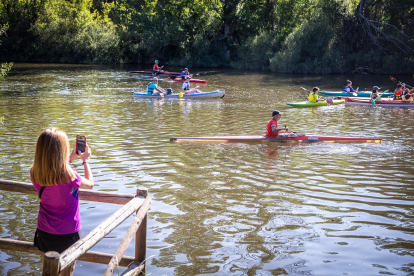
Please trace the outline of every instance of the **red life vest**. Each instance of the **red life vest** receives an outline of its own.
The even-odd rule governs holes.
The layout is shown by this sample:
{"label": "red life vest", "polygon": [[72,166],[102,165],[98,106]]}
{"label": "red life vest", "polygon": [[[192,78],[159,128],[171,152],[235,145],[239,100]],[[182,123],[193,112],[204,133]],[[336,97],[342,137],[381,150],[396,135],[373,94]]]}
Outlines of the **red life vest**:
{"label": "red life vest", "polygon": [[402,98],[403,90],[397,90],[397,88],[394,92],[394,99],[397,100],[401,100]]}

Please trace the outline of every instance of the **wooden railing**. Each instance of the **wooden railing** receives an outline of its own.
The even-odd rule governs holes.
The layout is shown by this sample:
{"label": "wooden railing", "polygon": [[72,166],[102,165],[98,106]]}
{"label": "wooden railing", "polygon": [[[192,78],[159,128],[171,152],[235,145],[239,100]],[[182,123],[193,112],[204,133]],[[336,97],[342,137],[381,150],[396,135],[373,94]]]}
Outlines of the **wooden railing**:
{"label": "wooden railing", "polygon": [[[147,220],[147,213],[152,200],[148,195],[148,189],[140,186],[137,190],[137,195],[111,193],[83,190],[78,191],[80,199],[85,200],[119,204],[126,204],[84,237],[60,254],[56,252],[49,252],[45,253],[43,265],[43,276],[56,276],[62,271],[78,260],[104,264],[109,264],[103,275],[108,276],[113,274],[118,266],[127,266],[128,268],[122,275],[127,276],[138,275],[142,272],[145,272],[146,246]],[[88,250],[114,229],[134,212],[137,212],[135,217],[131,225],[116,251],[113,255]],[[42,254],[31,242],[27,242],[0,238],[0,249]],[[4,180],[0,179],[0,190],[38,195],[32,184],[20,182]],[[134,236],[136,237],[135,246],[135,257],[123,256],[127,248]]]}

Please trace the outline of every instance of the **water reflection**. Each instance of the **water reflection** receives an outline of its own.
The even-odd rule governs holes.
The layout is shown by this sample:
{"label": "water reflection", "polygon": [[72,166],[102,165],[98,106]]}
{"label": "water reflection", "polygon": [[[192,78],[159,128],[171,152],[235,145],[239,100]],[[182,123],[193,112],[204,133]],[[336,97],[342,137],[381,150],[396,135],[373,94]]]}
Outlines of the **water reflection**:
{"label": "water reflection", "polygon": [[[394,84],[382,76],[326,76],[279,75],[239,71],[207,70],[199,77],[209,81],[204,90],[226,89],[226,97],[222,99],[201,100],[183,99],[139,99],[132,96],[133,92],[144,91],[150,77],[126,73],[128,66],[16,65],[8,77],[0,81],[0,116],[5,117],[0,127],[0,178],[29,182],[28,171],[33,160],[34,144],[40,131],[51,126],[58,126],[67,132],[72,146],[77,133],[86,135],[94,156],[91,165],[95,176],[96,190],[132,193],[141,185],[148,187],[153,201],[149,215],[147,256],[156,255],[149,262],[147,273],[174,275],[266,275],[305,274],[324,275],[355,274],[368,275],[383,274],[406,275],[412,271],[413,187],[414,110],[408,109],[340,105],[299,109],[286,106],[285,102],[302,101],[308,96],[300,90],[300,86],[317,86],[325,90],[338,90],[337,86],[350,77],[356,83],[374,83],[389,90]],[[176,136],[262,135],[274,108],[284,113],[281,123],[300,133],[319,135],[382,137],[383,144],[282,144],[258,145],[236,144],[169,143],[169,138]],[[2,237],[31,241],[34,231],[38,205],[37,197],[1,192],[0,232]],[[41,266],[40,257],[30,254],[2,251],[0,255],[0,275],[36,275]],[[120,207],[115,205],[82,201],[81,210],[83,232],[87,233]],[[114,253],[131,222],[131,218],[93,248],[98,251]],[[79,262],[75,275],[102,274],[106,266]],[[161,78],[160,84],[179,90],[179,84]],[[132,256],[134,252],[132,244],[125,254]],[[83,167],[76,162],[72,165],[81,172]]]}

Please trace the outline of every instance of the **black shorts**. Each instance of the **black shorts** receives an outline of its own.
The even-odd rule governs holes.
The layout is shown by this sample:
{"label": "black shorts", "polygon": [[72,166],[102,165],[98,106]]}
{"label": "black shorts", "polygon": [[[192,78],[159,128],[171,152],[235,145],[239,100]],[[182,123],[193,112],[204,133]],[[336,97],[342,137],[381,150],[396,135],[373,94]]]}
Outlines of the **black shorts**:
{"label": "black shorts", "polygon": [[36,229],[34,240],[34,244],[40,251],[44,252],[55,251],[60,254],[72,245],[81,238],[81,231],[75,233],[59,235],[55,234],[51,234],[38,229]]}

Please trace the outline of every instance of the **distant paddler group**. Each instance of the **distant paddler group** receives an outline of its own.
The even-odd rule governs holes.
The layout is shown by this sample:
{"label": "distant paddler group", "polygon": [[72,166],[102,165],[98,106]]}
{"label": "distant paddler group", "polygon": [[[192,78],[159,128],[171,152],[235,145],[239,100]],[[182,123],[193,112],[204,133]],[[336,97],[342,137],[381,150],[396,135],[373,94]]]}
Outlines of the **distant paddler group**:
{"label": "distant paddler group", "polygon": [[[295,107],[305,107],[333,105],[344,103],[368,105],[367,103],[374,105],[379,102],[384,106],[402,106],[402,105],[411,107],[413,105],[404,105],[405,102],[413,102],[413,96],[410,92],[414,91],[414,88],[403,83],[399,82],[394,92],[395,93],[387,93],[389,90],[379,93],[380,89],[378,86],[374,86],[371,92],[367,91],[363,92],[358,92],[359,88],[358,87],[355,91],[352,86],[352,81],[347,80],[347,85],[343,87],[343,92],[320,92],[319,87],[314,87],[312,92],[304,88],[300,88],[309,92],[308,101],[304,102],[288,103],[286,104]],[[329,96],[334,96],[340,99],[340,100],[325,99],[318,96],[319,93]],[[389,79],[398,82],[395,78],[389,76]],[[350,99],[350,97],[358,97],[361,99]],[[385,98],[392,96],[394,99]],[[411,90],[405,87],[411,87]],[[393,100],[393,103],[388,101]]]}
{"label": "distant paddler group", "polygon": [[[153,77],[152,81],[147,85],[146,93],[139,93],[135,92],[134,96],[138,97],[142,97],[149,98],[147,97],[160,98],[165,98],[163,97],[172,98],[183,98],[181,97],[190,98],[223,98],[225,94],[225,90],[218,90],[206,92],[203,92],[197,89],[199,87],[192,88],[190,83],[192,75],[187,68],[183,68],[185,69],[180,73],[180,77],[173,81],[182,81],[181,92],[174,94],[171,88],[164,89],[159,86],[158,83],[159,80],[158,77]],[[152,74],[162,74],[166,72],[161,70],[165,65],[159,67],[159,61],[155,59],[155,63],[153,66]],[[195,81],[205,83],[208,81],[200,80]],[[139,72],[138,70],[134,72]],[[167,79],[171,80],[170,78]]]}

